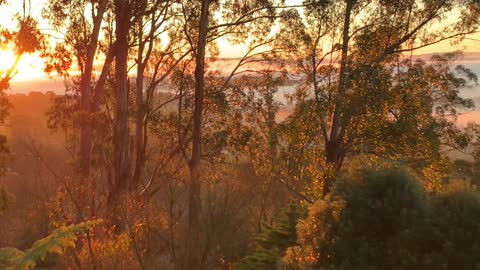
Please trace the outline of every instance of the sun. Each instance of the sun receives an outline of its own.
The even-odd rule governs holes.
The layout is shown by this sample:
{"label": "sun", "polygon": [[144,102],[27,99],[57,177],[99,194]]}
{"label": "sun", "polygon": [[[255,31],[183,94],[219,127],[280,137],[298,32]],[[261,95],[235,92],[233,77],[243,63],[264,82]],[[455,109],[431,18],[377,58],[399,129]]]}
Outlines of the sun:
{"label": "sun", "polygon": [[[16,68],[14,72],[15,75],[11,81],[18,81],[43,78],[45,77],[43,70],[44,64],[44,60],[37,54],[24,54],[21,58],[19,63]],[[0,72],[4,73],[13,67],[14,62],[15,64],[16,55],[12,51],[8,50],[0,50]]]}

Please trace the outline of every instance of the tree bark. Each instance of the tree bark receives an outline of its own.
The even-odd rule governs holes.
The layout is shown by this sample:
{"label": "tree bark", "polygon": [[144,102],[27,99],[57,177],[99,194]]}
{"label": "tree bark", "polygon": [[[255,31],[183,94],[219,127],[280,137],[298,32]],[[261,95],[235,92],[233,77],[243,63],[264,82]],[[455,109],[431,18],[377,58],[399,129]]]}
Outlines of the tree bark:
{"label": "tree bark", "polygon": [[336,170],[338,169],[338,162],[342,159],[340,156],[344,133],[344,129],[342,127],[342,98],[345,93],[347,74],[347,69],[348,57],[350,24],[351,14],[356,0],[346,0],[346,5],[343,29],[342,34],[342,47],[340,69],[339,73],[338,89],[332,123],[329,138],[326,138],[325,143],[325,149],[326,161],[330,166],[332,171],[327,174],[329,174],[324,180],[324,185],[323,192],[325,196],[328,192],[329,193],[331,185],[335,177]]}
{"label": "tree bark", "polygon": [[[143,38],[143,32],[140,30],[138,34],[139,42],[137,57],[137,66],[136,89],[136,108],[135,131],[135,161],[133,174],[130,189],[135,190],[139,183],[145,161],[145,146],[146,144],[144,140],[146,134],[144,134],[145,128],[145,113],[144,90],[144,79],[145,63],[143,57],[146,42]],[[142,30],[143,21],[140,17],[139,24]]]}
{"label": "tree bark", "polygon": [[128,188],[128,184],[130,171],[129,135],[128,122],[128,96],[129,92],[128,81],[128,35],[130,18],[129,2],[124,0],[118,0],[115,2],[116,24],[115,34],[116,38],[115,71],[115,95],[114,118],[113,150],[114,158],[113,164],[114,166],[114,185],[113,196],[117,196],[120,193],[124,192]]}
{"label": "tree bark", "polygon": [[190,162],[190,179],[188,189],[188,221],[187,244],[187,260],[186,269],[192,270],[197,269],[202,269],[201,260],[201,219],[201,199],[200,197],[202,172],[201,167],[201,148],[202,120],[204,97],[204,83],[205,57],[207,38],[209,19],[209,10],[210,0],[202,0],[201,7],[201,12],[199,20],[199,30],[195,58],[196,65],[195,70],[195,90],[194,107],[192,141],[192,154]]}
{"label": "tree bark", "polygon": [[154,50],[154,44],[156,32],[159,26],[163,24],[166,20],[166,13],[168,9],[169,3],[165,3],[166,5],[160,13],[160,15],[156,15],[154,11],[149,15],[151,16],[150,25],[150,29],[147,36],[144,36],[144,19],[141,15],[137,22],[139,27],[138,36],[137,68],[136,89],[136,109],[135,148],[135,156],[133,173],[130,186],[131,191],[138,188],[140,183],[143,170],[146,160],[146,150],[148,135],[147,131],[148,121],[147,117],[151,104],[151,93],[155,90],[155,85],[151,82],[146,91],[144,85],[145,77],[144,73],[148,62]]}
{"label": "tree bark", "polygon": [[[143,70],[142,73],[137,73],[136,84],[136,108],[135,131],[135,159],[134,170],[132,178],[132,183],[130,188],[133,190],[138,186],[145,161],[145,147],[144,149],[145,141],[144,143],[145,110],[143,90],[144,81]],[[139,65],[137,69],[139,72],[141,64],[137,64]]]}
{"label": "tree bark", "polygon": [[91,154],[93,141],[93,129],[90,117],[92,112],[91,80],[93,71],[93,65],[98,45],[98,40],[104,13],[105,13],[108,0],[101,0],[98,6],[97,13],[93,20],[93,29],[91,34],[85,62],[85,67],[83,71],[80,83],[81,105],[82,112],[87,119],[84,119],[81,125],[79,159],[79,164],[80,174],[87,177],[90,175]]}

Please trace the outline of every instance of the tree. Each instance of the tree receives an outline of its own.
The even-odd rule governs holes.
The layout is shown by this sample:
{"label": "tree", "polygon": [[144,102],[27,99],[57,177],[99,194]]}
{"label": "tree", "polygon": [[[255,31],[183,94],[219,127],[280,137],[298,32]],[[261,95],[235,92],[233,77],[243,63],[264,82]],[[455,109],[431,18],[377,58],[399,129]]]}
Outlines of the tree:
{"label": "tree", "polygon": [[115,1],[115,38],[116,42],[115,57],[115,89],[114,94],[115,98],[114,111],[113,144],[113,189],[109,195],[110,205],[113,206],[119,202],[118,199],[124,192],[128,190],[130,174],[130,152],[128,120],[128,100],[129,94],[128,71],[128,54],[129,46],[128,39],[131,20],[133,10],[131,1]]}
{"label": "tree", "polygon": [[[201,203],[201,183],[202,171],[201,167],[202,143],[202,119],[204,112],[203,108],[204,104],[205,60],[207,44],[221,37],[229,34],[236,33],[238,38],[245,37],[246,33],[245,30],[255,25],[264,25],[256,34],[260,37],[269,33],[269,29],[264,27],[266,22],[272,22],[275,17],[275,6],[273,2],[267,1],[247,1],[241,2],[231,1],[227,1],[223,3],[217,3],[210,0],[204,0],[198,5],[185,4],[182,8],[186,19],[185,26],[186,37],[194,49],[195,67],[195,81],[192,138],[192,149],[189,161],[190,177],[188,188],[189,199],[188,220],[187,256],[186,269],[201,269],[204,267],[200,257],[200,250],[193,245],[200,242],[200,232],[201,227],[200,222],[202,201]],[[217,22],[211,18],[217,10],[222,12],[224,22]],[[241,32],[236,31],[236,27],[242,29]],[[196,33],[192,38],[191,33]]]}
{"label": "tree", "polygon": [[[45,10],[43,15],[51,20],[51,24],[58,30],[65,26],[67,30],[64,41],[57,44],[55,50],[47,55],[50,59],[48,69],[68,76],[68,71],[74,60],[82,72],[77,81],[73,80],[73,94],[60,98],[51,112],[51,126],[56,129],[60,127],[69,129],[80,127],[78,165],[81,175],[92,178],[92,194],[96,194],[101,183],[98,176],[102,174],[106,176],[109,187],[107,193],[111,206],[128,189],[137,192],[141,183],[140,178],[145,161],[149,115],[154,108],[154,94],[159,83],[165,80],[178,62],[174,62],[181,44],[176,44],[179,40],[170,34],[171,42],[165,49],[161,44],[160,35],[173,32],[175,22],[172,9],[173,1],[142,1],[125,2],[97,1],[86,1],[71,3],[65,3],[61,1],[51,1],[48,6],[52,12]],[[131,99],[131,88],[128,71],[136,65],[137,70],[136,83],[136,99]],[[135,141],[130,140],[129,118],[135,114],[137,118]],[[102,62],[101,70],[96,72],[93,68],[97,58]],[[133,112],[130,100],[135,100],[137,110]],[[146,76],[152,71],[149,84],[145,86]],[[100,203],[92,198],[92,210]],[[97,170],[91,172],[91,164],[95,164]],[[76,35],[77,30],[82,28],[82,35]],[[91,10],[91,18],[85,15]],[[109,111],[113,106],[113,116]],[[92,161],[92,150],[95,154]],[[132,58],[136,58],[132,66]],[[112,158],[108,155],[112,151]],[[73,146],[76,150],[76,141]],[[131,56],[136,52],[136,57]]]}
{"label": "tree", "polygon": [[188,223],[187,248],[187,256],[186,269],[202,269],[200,254],[196,246],[200,241],[200,233],[201,223],[200,219],[201,203],[200,195],[201,167],[200,161],[201,155],[201,140],[204,90],[205,57],[210,14],[209,13],[211,0],[202,0],[201,5],[200,16],[198,20],[198,34],[195,55],[195,98],[194,105],[192,139],[192,151],[190,163],[190,180],[188,192],[188,209]]}
{"label": "tree", "polygon": [[[403,61],[406,53],[446,40],[461,39],[467,34],[475,32],[477,28],[479,7],[475,2],[463,1],[365,1],[348,0],[344,1],[305,1],[305,11],[303,17],[295,10],[285,11],[284,28],[288,30],[279,42],[282,46],[295,48],[292,53],[286,56],[293,56],[300,71],[305,73],[305,87],[300,89],[304,93],[298,101],[298,107],[308,104],[315,113],[317,136],[321,138],[321,142],[313,142],[319,145],[323,156],[321,166],[326,173],[323,183],[323,195],[326,195],[332,182],[348,156],[352,154],[352,148],[364,146],[355,138],[363,123],[375,123],[362,118],[367,111],[384,108],[388,111],[383,114],[387,115],[390,108],[385,108],[384,102],[394,96],[384,96],[385,100],[376,104],[364,103],[354,103],[354,100],[365,102],[380,97],[369,93],[392,92],[385,89],[390,86],[397,88],[402,83],[391,81],[398,79],[395,73],[410,74],[407,70],[413,71],[417,67],[414,61]],[[447,14],[459,10],[460,15],[456,21],[446,21]],[[441,90],[435,82],[431,87],[432,91]]]}
{"label": "tree", "polygon": [[16,69],[21,59],[24,54],[30,54],[44,49],[45,42],[44,37],[40,32],[38,28],[38,22],[32,17],[24,12],[23,16],[17,14],[15,18],[18,24],[17,28],[12,30],[1,27],[1,41],[0,45],[4,48],[9,48],[15,54],[15,60],[11,67],[7,70],[2,70],[0,80],[0,90],[5,91],[9,86],[9,82],[18,72]]}
{"label": "tree", "polygon": [[[160,84],[165,82],[170,75],[185,57],[189,56],[190,50],[182,50],[185,45],[185,40],[182,40],[182,35],[177,33],[178,25],[178,20],[175,15],[176,10],[174,1],[144,1],[145,11],[136,21],[134,38],[137,42],[135,59],[136,65],[135,92],[135,152],[131,184],[130,189],[134,190],[140,186],[144,168],[147,161],[146,158],[148,135],[148,129],[152,116],[156,114],[158,110],[171,101],[159,105],[154,102],[155,93],[156,89]],[[169,41],[167,45],[161,45],[162,37],[165,33],[169,35]]]}
{"label": "tree", "polygon": [[[200,198],[202,169],[201,168],[203,116],[204,112],[205,72],[205,60],[207,44],[208,44],[223,36],[228,36],[233,33],[240,35],[245,35],[245,33],[234,32],[236,28],[246,28],[254,25],[258,25],[274,18],[273,4],[268,1],[263,3],[257,1],[238,3],[228,1],[221,3],[217,3],[210,1],[202,1],[200,8],[200,14],[196,14],[199,21],[192,21],[197,28],[192,30],[199,35],[195,37],[196,43],[194,46],[195,66],[195,79],[192,139],[192,148],[191,157],[189,161],[190,172],[189,195],[189,228],[200,228],[199,221],[202,203]],[[223,21],[218,21],[211,19],[216,12],[221,12]],[[196,243],[198,232],[194,232],[190,238]],[[225,89],[214,89],[219,86],[214,85],[212,91],[218,93]],[[212,46],[209,57],[213,57],[216,49]],[[225,80],[224,87],[229,79],[235,75],[235,69],[230,76]],[[266,35],[265,31],[259,31],[258,35]],[[191,6],[186,6],[190,12],[194,11]],[[192,267],[199,264],[190,264]],[[193,16],[189,14],[186,16]]]}
{"label": "tree", "polygon": [[[50,52],[46,52],[44,56],[49,60],[46,67],[47,72],[55,71],[61,75],[68,75],[69,70],[75,59],[81,73],[78,85],[79,100],[81,113],[80,128],[80,137],[78,159],[78,166],[80,174],[86,177],[90,177],[91,158],[93,142],[93,116],[98,110],[105,90],[105,85],[113,58],[113,47],[112,38],[106,30],[106,42],[103,46],[104,62],[98,80],[92,85],[94,70],[94,60],[102,53],[99,49],[100,35],[105,22],[105,18],[109,11],[109,0],[93,1],[80,1],[70,2],[50,0],[43,12],[43,17],[47,18],[56,31],[60,32],[64,26],[66,30],[64,41],[56,44],[54,50]],[[92,18],[88,18],[85,14],[90,14]]]}

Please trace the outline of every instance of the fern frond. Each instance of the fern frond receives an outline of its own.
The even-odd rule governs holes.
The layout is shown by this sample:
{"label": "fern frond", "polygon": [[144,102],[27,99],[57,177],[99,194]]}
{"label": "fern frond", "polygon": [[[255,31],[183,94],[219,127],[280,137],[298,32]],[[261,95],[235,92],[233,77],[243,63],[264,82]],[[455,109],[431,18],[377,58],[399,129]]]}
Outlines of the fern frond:
{"label": "fern frond", "polygon": [[78,233],[86,232],[86,231],[102,222],[101,220],[94,220],[68,226],[63,226],[55,230],[48,236],[34,243],[34,245],[21,256],[17,257],[15,261],[15,270],[25,270],[33,268],[38,260],[44,259],[50,253],[62,254],[67,247],[75,247],[75,243]]}

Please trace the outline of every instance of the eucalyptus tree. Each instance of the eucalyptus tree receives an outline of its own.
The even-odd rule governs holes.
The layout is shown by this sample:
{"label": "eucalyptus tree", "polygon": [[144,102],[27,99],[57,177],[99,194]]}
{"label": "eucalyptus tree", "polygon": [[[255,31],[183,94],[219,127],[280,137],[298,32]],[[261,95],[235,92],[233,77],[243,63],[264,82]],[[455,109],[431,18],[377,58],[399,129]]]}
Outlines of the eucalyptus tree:
{"label": "eucalyptus tree", "polygon": [[[113,185],[112,189],[109,195],[109,206],[117,208],[119,203],[119,195],[128,189],[131,164],[130,163],[130,153],[128,119],[128,98],[129,94],[128,73],[129,32],[131,25],[131,19],[133,16],[133,1],[120,1],[114,1],[115,27],[115,38],[116,46],[115,50],[114,93],[115,100],[114,109],[113,137],[112,141],[113,147],[113,175],[112,179]],[[117,219],[118,211],[114,211],[113,214]]]}
{"label": "eucalyptus tree", "polygon": [[[98,164],[102,160],[108,181],[110,196],[116,197],[116,193],[121,193],[129,188],[136,190],[140,184],[139,179],[144,167],[148,116],[150,112],[156,87],[167,78],[173,68],[187,53],[180,50],[183,43],[174,35],[175,21],[173,11],[174,1],[139,0],[135,1],[68,1],[48,1],[43,13],[58,33],[66,32],[62,40],[57,42],[54,49],[46,55],[49,59],[47,69],[68,76],[71,66],[75,63],[80,71],[79,79],[73,78],[73,101],[58,102],[58,108],[53,110],[51,114],[52,118],[64,118],[69,113],[74,125],[80,123],[80,137],[78,159],[80,173],[84,176],[91,176],[90,168],[93,163]],[[135,144],[130,139],[130,115],[136,113],[136,125]],[[130,95],[132,88],[136,88],[136,112],[132,111]],[[129,71],[135,68],[136,74],[134,87],[130,84]],[[92,160],[92,150],[98,148],[107,151],[95,151],[99,156]],[[51,119],[52,127],[58,127],[61,120]],[[170,39],[166,46],[162,44],[162,39]],[[112,136],[105,136],[99,133],[105,133],[105,128]],[[100,123],[111,124],[106,127],[99,128]],[[113,154],[108,156],[110,146]],[[100,70],[93,70],[98,65]],[[135,156],[130,152],[135,149]],[[105,140],[111,143],[105,145]],[[148,84],[143,83],[148,79]]]}
{"label": "eucalyptus tree", "polygon": [[[158,101],[158,88],[170,85],[174,73],[191,61],[192,50],[182,31],[180,6],[174,1],[146,1],[148,11],[141,15],[133,27],[133,43],[132,52],[136,67],[135,90],[135,141],[134,145],[135,153],[132,172],[131,189],[134,190],[140,186],[144,169],[147,161],[146,155],[149,135],[149,126],[153,125],[154,120],[164,107],[184,97],[186,91],[180,88],[174,95],[165,100]],[[144,190],[150,189],[151,180],[144,185]],[[155,177],[155,173],[147,177],[151,179]]]}
{"label": "eucalyptus tree", "polygon": [[[387,117],[389,108],[385,108],[385,102],[400,93],[391,90],[402,84],[402,81],[393,82],[398,76],[418,66],[413,61],[401,62],[407,53],[447,40],[459,42],[468,34],[476,32],[478,24],[479,5],[474,1],[437,0],[433,1],[410,0],[400,1],[374,1],[346,0],[344,1],[304,1],[305,7],[302,14],[295,10],[285,11],[283,26],[285,34],[281,44],[292,48],[290,56],[294,58],[300,71],[305,75],[305,87],[301,88],[300,100],[313,104],[310,108],[314,111],[318,139],[314,143],[322,154],[320,167],[329,175],[324,183],[324,193],[328,192],[333,177],[340,168],[348,154],[352,153],[352,145],[359,146],[363,143],[355,139],[359,129],[365,122],[373,123],[375,118],[361,118],[364,112],[381,108],[388,110],[376,112]],[[383,102],[371,103],[374,92],[383,95]],[[430,82],[429,91],[446,90],[438,86],[438,82]],[[449,92],[458,93],[458,88],[463,86],[452,83]],[[363,102],[352,104],[355,99],[360,100],[359,96],[364,96]],[[443,74],[455,81],[449,72]],[[467,74],[464,78],[473,78]],[[440,74],[445,70],[437,70]],[[407,87],[423,87],[420,85]]]}
{"label": "eucalyptus tree", "polygon": [[[93,133],[92,118],[94,113],[98,111],[105,89],[105,85],[113,58],[113,37],[106,18],[111,18],[108,14],[112,12],[112,4],[109,0],[91,1],[68,1],[48,0],[43,11],[43,17],[47,19],[56,32],[55,37],[60,33],[64,33],[53,49],[45,55],[47,60],[46,72],[56,72],[61,75],[68,76],[70,68],[75,64],[80,72],[78,84],[78,92],[80,97],[79,106],[83,116],[80,122],[80,136],[78,156],[78,164],[79,172],[84,176],[90,176],[91,160],[93,141]],[[94,80],[95,72],[95,61],[99,56],[103,58],[102,70],[97,80]]]}
{"label": "eucalyptus tree", "polygon": [[234,42],[241,43],[250,38],[254,44],[265,40],[272,31],[272,26],[277,18],[279,9],[285,8],[283,1],[221,1],[203,0],[199,2],[181,2],[184,19],[184,31],[186,38],[193,49],[193,56],[195,60],[195,70],[194,75],[195,81],[191,153],[189,157],[190,179],[188,185],[188,220],[187,258],[186,269],[201,269],[205,267],[201,257],[201,250],[197,247],[201,236],[201,209],[202,205],[201,194],[202,170],[202,135],[204,111],[205,89],[205,62],[206,56],[215,56],[217,50],[215,46],[210,46],[212,42],[222,37],[227,37]]}

